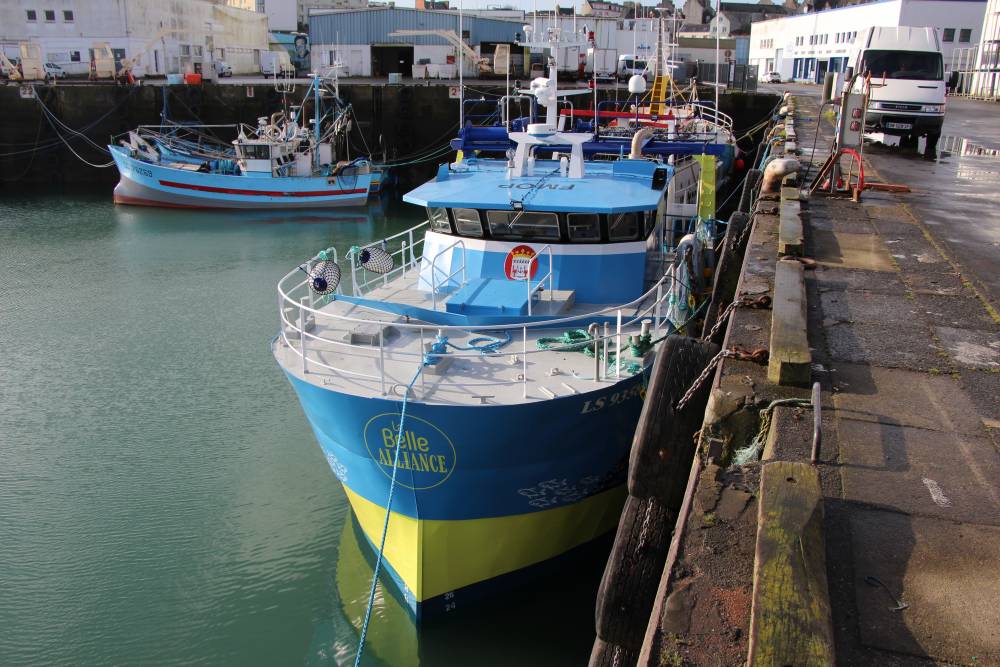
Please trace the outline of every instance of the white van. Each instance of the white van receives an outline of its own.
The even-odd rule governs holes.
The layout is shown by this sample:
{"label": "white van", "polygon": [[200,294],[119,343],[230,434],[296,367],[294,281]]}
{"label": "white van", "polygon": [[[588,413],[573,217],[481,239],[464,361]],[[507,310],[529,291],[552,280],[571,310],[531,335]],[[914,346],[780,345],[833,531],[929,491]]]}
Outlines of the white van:
{"label": "white van", "polygon": [[280,76],[285,74],[294,75],[294,68],[291,64],[289,54],[285,51],[263,51],[261,54],[261,73],[266,76],[272,76],[276,74]]}
{"label": "white van", "polygon": [[869,74],[871,83],[866,119],[866,131],[899,136],[909,143],[915,144],[917,137],[928,136],[928,152],[932,152],[940,135],[944,117],[946,92],[942,57],[937,32],[934,28],[899,26],[895,27],[873,27],[857,36],[855,50],[848,63],[859,76],[853,89],[858,93],[863,92],[864,80]]}
{"label": "white van", "polygon": [[623,54],[618,57],[618,64],[616,74],[620,80],[628,80],[632,76],[637,74],[644,76],[648,81],[651,77],[651,73],[647,68],[647,63],[645,59],[631,54]]}

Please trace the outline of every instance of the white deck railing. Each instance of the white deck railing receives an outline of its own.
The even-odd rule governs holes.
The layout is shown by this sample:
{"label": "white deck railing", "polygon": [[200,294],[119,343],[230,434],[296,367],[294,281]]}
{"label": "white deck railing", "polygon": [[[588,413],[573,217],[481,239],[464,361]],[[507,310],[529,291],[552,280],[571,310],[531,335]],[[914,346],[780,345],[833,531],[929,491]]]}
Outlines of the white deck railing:
{"label": "white deck railing", "polygon": [[[483,375],[470,375],[469,382],[456,382],[453,386],[474,390],[521,382],[525,398],[528,391],[528,356],[560,351],[560,347],[528,350],[529,333],[571,324],[578,327],[583,322],[605,321],[604,334],[596,337],[596,344],[604,350],[604,359],[613,343],[616,351],[623,350],[623,337],[637,331],[643,320],[650,319],[654,338],[664,333],[668,323],[662,314],[671,292],[674,265],[670,265],[662,276],[643,294],[632,301],[589,312],[537,321],[474,326],[452,326],[404,321],[376,308],[352,304],[352,311],[362,311],[372,316],[362,317],[336,313],[315,302],[308,280],[296,267],[278,282],[279,312],[282,327],[279,337],[290,352],[301,359],[301,373],[307,374],[314,368],[377,384],[382,396],[392,392],[398,395],[400,385],[386,374],[387,363],[393,362],[414,370],[425,361],[426,342],[434,340],[436,335],[472,334],[492,332],[520,333],[522,373],[513,379],[482,380]],[[412,248],[420,241],[414,240],[414,232],[426,226],[427,222],[388,238],[387,242],[400,241],[400,248],[390,254],[402,257],[402,264],[383,276],[379,283],[384,284],[392,276],[400,278],[417,266],[417,258]],[[344,339],[345,331],[360,324],[379,327],[378,346],[352,343]],[[352,358],[378,359],[376,373],[365,372],[333,360]],[[373,288],[374,281],[363,275],[358,279],[351,252],[347,256],[352,263],[353,294],[361,295]],[[477,351],[449,351],[445,356],[470,360],[495,360],[497,355],[484,355]],[[400,340],[409,335],[409,339],[397,348],[388,346],[382,332],[390,326],[401,332]],[[601,364],[595,363],[594,381],[621,379],[621,355],[613,373],[601,377]],[[400,379],[413,373],[401,370],[391,375]],[[607,332],[609,321],[615,321],[614,333]],[[549,274],[536,283],[536,289],[545,279],[551,279]],[[323,328],[332,330],[332,334],[323,336]],[[312,266],[320,258],[314,257],[307,265]]]}

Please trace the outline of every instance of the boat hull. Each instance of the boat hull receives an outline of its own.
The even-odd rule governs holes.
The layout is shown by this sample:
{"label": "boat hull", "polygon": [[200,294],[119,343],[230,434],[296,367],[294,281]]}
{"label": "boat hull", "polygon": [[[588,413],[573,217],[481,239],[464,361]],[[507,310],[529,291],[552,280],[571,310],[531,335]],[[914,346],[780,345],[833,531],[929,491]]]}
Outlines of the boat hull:
{"label": "boat hull", "polygon": [[369,173],[332,177],[284,177],[278,178],[215,174],[168,167],[132,158],[124,147],[110,146],[111,152],[120,173],[120,180],[114,191],[114,203],[179,208],[264,209],[316,208],[365,205],[372,177]]}
{"label": "boat hull", "polygon": [[[571,551],[615,528],[625,494],[624,483],[632,434],[642,406],[643,382],[641,373],[589,393],[513,405],[437,405],[413,402],[408,407],[383,561],[403,600],[416,616],[454,610],[498,589],[506,589],[517,574]],[[381,539],[401,405],[400,401],[352,396],[312,384],[286,371],[330,466],[340,480],[365,537],[376,549]]]}

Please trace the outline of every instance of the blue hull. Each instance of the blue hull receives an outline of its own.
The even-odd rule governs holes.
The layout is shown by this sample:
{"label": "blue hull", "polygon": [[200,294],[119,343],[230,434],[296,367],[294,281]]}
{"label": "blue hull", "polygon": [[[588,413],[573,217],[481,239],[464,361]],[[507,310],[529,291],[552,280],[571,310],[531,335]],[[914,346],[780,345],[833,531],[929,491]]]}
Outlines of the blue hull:
{"label": "blue hull", "polygon": [[171,167],[136,159],[130,156],[129,150],[120,146],[108,146],[120,174],[120,180],[115,189],[114,197],[115,203],[186,208],[241,208],[264,209],[314,208],[363,205],[367,200],[372,177],[363,173],[325,177],[280,177],[218,174]]}
{"label": "blue hull", "polygon": [[[630,444],[645,392],[642,373],[589,393],[514,405],[431,405],[413,402],[408,407],[384,564],[414,615],[452,610],[494,590],[501,590],[516,574],[574,550],[615,528],[620,510]],[[330,466],[343,485],[368,542],[377,544],[381,537],[401,403],[397,401],[353,396],[328,390],[287,373]]]}

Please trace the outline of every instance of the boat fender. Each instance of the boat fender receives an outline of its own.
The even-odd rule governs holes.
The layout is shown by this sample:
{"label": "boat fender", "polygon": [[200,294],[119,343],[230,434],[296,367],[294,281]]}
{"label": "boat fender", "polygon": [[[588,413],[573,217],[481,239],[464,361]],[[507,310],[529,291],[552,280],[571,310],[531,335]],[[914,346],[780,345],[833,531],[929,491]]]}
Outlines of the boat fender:
{"label": "boat fender", "polygon": [[761,188],[762,192],[768,193],[777,192],[781,185],[782,180],[788,175],[796,173],[799,169],[799,160],[792,158],[779,158],[769,162],[765,168]]}

